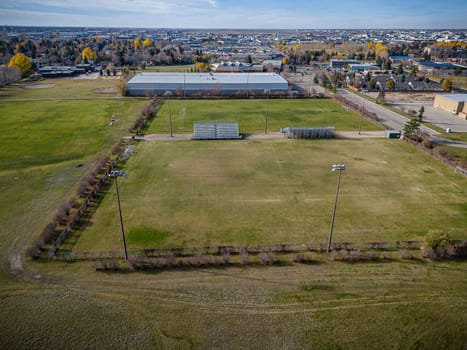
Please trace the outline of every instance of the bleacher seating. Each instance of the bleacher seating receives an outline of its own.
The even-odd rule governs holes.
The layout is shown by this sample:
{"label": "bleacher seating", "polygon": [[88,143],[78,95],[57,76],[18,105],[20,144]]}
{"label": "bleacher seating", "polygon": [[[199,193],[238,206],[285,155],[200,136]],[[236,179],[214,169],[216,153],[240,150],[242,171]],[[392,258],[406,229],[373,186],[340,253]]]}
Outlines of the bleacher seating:
{"label": "bleacher seating", "polygon": [[289,127],[281,130],[283,133],[287,134],[287,138],[304,139],[313,139],[334,138],[334,127]]}
{"label": "bleacher seating", "polygon": [[212,121],[198,121],[194,123],[194,131],[193,140],[206,140],[229,139],[240,139],[243,137],[239,133],[238,126],[238,122]]}

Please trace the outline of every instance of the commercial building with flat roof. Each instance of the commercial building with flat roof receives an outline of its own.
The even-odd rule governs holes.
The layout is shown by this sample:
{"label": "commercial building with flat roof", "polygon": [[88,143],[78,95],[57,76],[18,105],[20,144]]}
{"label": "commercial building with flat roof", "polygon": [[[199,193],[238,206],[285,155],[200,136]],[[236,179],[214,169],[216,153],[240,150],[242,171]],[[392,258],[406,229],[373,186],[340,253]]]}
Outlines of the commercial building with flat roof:
{"label": "commercial building with flat roof", "polygon": [[227,94],[234,94],[238,92],[245,92],[250,91],[262,93],[266,91],[271,93],[276,92],[288,92],[288,82],[278,74],[274,73],[140,73],[131,79],[128,83],[128,95],[133,96],[163,95],[168,92],[179,95],[191,95],[204,92],[218,95]]}
{"label": "commercial building with flat roof", "polygon": [[467,94],[446,94],[442,95],[436,95],[433,106],[438,109],[441,109],[450,113],[457,115],[463,119],[467,119]]}

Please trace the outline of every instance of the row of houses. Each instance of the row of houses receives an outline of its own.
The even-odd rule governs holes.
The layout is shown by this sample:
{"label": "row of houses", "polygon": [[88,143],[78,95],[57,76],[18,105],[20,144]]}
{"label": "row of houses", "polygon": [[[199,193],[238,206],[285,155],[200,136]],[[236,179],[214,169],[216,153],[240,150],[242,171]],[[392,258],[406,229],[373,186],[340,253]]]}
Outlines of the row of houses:
{"label": "row of houses", "polygon": [[[391,62],[393,68],[401,65],[411,67],[416,66],[419,72],[428,75],[448,76],[453,75],[467,75],[467,67],[457,64],[433,62],[432,61],[416,60],[410,56],[390,56],[389,59]],[[382,71],[380,67],[374,64],[361,63],[360,61],[349,59],[330,59],[330,66],[332,69],[349,70],[353,72],[378,72]]]}
{"label": "row of houses", "polygon": [[282,60],[274,60],[265,60],[259,64],[254,64],[236,61],[223,61],[211,64],[210,67],[213,72],[227,72],[231,73],[238,72],[268,72],[280,72],[282,68]]}

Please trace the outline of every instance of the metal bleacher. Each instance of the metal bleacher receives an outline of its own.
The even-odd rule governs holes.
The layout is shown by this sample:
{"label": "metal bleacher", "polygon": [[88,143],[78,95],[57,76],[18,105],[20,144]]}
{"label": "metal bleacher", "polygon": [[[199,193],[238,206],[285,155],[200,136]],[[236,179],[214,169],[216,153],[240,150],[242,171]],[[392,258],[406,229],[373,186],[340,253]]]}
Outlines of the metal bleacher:
{"label": "metal bleacher", "polygon": [[313,139],[334,138],[334,127],[289,127],[281,129],[281,132],[287,135],[288,138],[303,139]]}
{"label": "metal bleacher", "polygon": [[203,140],[236,139],[242,139],[242,137],[239,133],[238,127],[238,123],[234,121],[198,121],[194,123],[194,131],[193,140]]}

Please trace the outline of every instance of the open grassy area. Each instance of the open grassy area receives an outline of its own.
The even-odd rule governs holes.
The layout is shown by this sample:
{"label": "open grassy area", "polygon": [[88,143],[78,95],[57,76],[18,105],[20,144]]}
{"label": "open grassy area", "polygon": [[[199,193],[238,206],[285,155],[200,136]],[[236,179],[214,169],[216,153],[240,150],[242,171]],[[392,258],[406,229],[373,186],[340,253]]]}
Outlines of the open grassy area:
{"label": "open grassy area", "polygon": [[190,70],[194,65],[190,64],[186,64],[188,65],[165,65],[149,66],[139,72],[189,72]]}
{"label": "open grassy area", "polygon": [[[467,77],[465,76],[448,76],[443,78],[448,79],[452,81],[453,82],[453,86],[456,87],[460,88],[465,89],[467,88]],[[429,76],[429,78],[436,81],[440,81],[443,77],[439,76]]]}
{"label": "open grassy area", "polygon": [[[331,261],[325,254],[312,254],[312,264],[290,264],[268,267],[178,269],[136,273],[96,273],[88,263],[38,262],[27,259],[24,252],[55,214],[59,206],[73,196],[80,181],[93,167],[94,160],[107,152],[127,131],[137,113],[148,101],[143,99],[119,100],[118,96],[95,94],[94,88],[112,88],[114,81],[59,79],[42,82],[56,84],[57,88],[31,90],[17,87],[0,89],[0,124],[6,143],[1,143],[3,168],[0,175],[0,342],[2,349],[79,349],[90,348],[113,349],[127,348],[148,349],[338,349],[465,349],[467,266],[466,261],[430,262],[420,259],[404,261],[397,258],[361,263],[340,263]],[[148,235],[156,234],[159,240],[154,245],[168,245],[182,237],[176,226],[185,225],[191,213],[186,212],[190,200],[203,205],[193,211],[213,210],[212,215],[200,216],[204,223],[216,223],[225,207],[215,208],[211,202],[227,198],[225,181],[231,181],[232,190],[245,186],[252,192],[230,193],[249,209],[277,215],[257,222],[259,230],[246,239],[264,240],[261,226],[273,220],[284,227],[282,212],[272,208],[282,206],[286,214],[296,215],[288,206],[318,217],[317,222],[326,229],[337,176],[330,172],[330,163],[343,161],[349,168],[343,176],[335,229],[336,240],[355,225],[379,227],[371,214],[381,212],[389,227],[397,227],[384,211],[386,206],[400,218],[407,209],[414,217],[407,221],[408,228],[425,229],[425,222],[441,222],[458,237],[466,237],[458,230],[462,212],[465,224],[465,179],[419,152],[397,141],[277,141],[185,142],[141,144],[125,167],[130,176],[119,181],[125,220],[134,231],[132,245],[148,242]],[[110,185],[90,227],[80,237],[78,245],[103,243],[105,249],[120,248],[114,187]],[[198,227],[201,236],[187,239],[187,244],[225,239],[216,232],[209,236]],[[162,227],[150,215],[160,218],[166,213],[165,224],[172,223],[173,227]],[[100,240],[96,226],[103,227],[108,241]],[[119,121],[112,126],[107,125],[111,114],[119,115]],[[351,212],[355,206],[362,214],[351,223]],[[62,102],[82,97],[93,101],[88,103]],[[230,219],[247,212],[236,203],[239,213],[231,213]],[[202,163],[191,159],[189,155],[203,154]],[[379,197],[364,204],[376,188]],[[107,212],[110,218],[109,227],[101,226]],[[248,203],[251,198],[267,199],[262,203]],[[304,193],[300,185],[319,194]],[[56,135],[66,135],[67,145]],[[296,236],[287,236],[287,242],[300,238]],[[259,164],[249,172],[246,165]],[[52,106],[60,106],[63,113],[59,113]],[[399,228],[394,235],[406,235]],[[224,176],[227,170],[237,177]],[[198,197],[201,189],[209,191]],[[235,240],[235,226],[230,236]],[[295,159],[305,165],[302,169]],[[37,99],[48,99],[50,104]]]}
{"label": "open grassy area", "polygon": [[[7,170],[16,170],[39,165],[48,165],[68,161],[82,162],[90,155],[109,151],[113,144],[118,142],[119,137],[127,131],[129,123],[136,118],[147,102],[143,100],[122,99],[106,100],[91,100],[78,101],[74,100],[59,100],[47,101],[43,100],[0,103],[0,115],[9,117],[0,118],[0,130],[9,130],[0,137],[0,172]],[[116,120],[111,123],[112,116]]]}
{"label": "open grassy area", "polygon": [[236,348],[275,349],[279,348],[346,349],[462,349],[466,343],[465,326],[467,320],[465,262],[384,261],[355,264],[333,263],[314,254],[315,263],[266,267],[220,268],[160,271],[141,273],[94,273],[87,264],[55,264],[53,269],[46,264],[33,267],[33,272],[55,277],[53,285],[43,282],[41,287],[24,291],[0,300],[3,314],[10,315],[9,321],[4,317],[0,318],[0,328],[3,333],[2,342],[6,347],[67,348],[84,348],[88,347],[123,348],[129,343],[141,349],[205,349]]}
{"label": "open grassy area", "polygon": [[[120,192],[130,247],[159,247],[300,242],[320,242],[326,240],[337,177],[330,170],[332,163],[345,163],[347,167],[342,180],[339,207],[335,228],[336,240],[358,242],[420,239],[431,229],[444,229],[458,238],[465,238],[467,179],[455,174],[440,163],[397,140],[319,140],[307,141],[281,139],[260,141],[159,142],[155,144],[140,144],[134,157],[124,167],[129,176],[120,181]],[[111,187],[93,218],[90,227],[83,232],[76,246],[78,250],[102,250],[120,247],[115,190]],[[140,230],[145,227],[157,230],[142,239]]]}
{"label": "open grassy area", "polygon": [[[282,99],[257,99],[251,100],[176,100],[166,101],[146,133],[169,133],[169,103],[171,112],[173,129],[174,133],[193,133],[193,121],[205,120],[238,121],[240,133],[263,132],[265,127],[266,107],[268,111],[268,130],[277,132],[282,128],[293,126],[314,127],[333,126],[338,130],[350,131],[359,129],[360,116],[345,109],[332,100]],[[363,125],[363,130],[379,130],[376,126],[364,120]]]}

